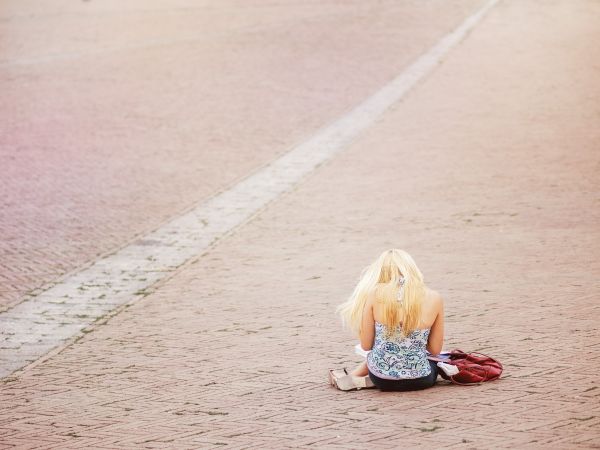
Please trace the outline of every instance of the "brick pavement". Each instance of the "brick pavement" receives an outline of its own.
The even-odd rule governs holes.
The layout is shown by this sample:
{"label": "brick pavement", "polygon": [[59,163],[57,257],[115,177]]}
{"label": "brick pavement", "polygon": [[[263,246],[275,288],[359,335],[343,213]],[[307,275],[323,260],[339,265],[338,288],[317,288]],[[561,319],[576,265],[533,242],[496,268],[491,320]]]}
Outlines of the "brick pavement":
{"label": "brick pavement", "polygon": [[310,172],[345,148],[347,144],[379,120],[389,107],[397,103],[414,87],[432,72],[442,60],[479,22],[494,5],[494,0],[471,14],[456,28],[441,39],[388,83],[335,121],[320,129],[308,139],[231,187],[221,192],[131,243],[83,268],[76,273],[59,280],[42,293],[28,296],[19,304],[0,314],[0,378],[5,376],[37,359],[73,337],[87,326],[139,295],[146,293],[154,284],[167,277],[192,258],[202,254],[218,240],[242,224],[272,201],[291,189]]}
{"label": "brick pavement", "polygon": [[[204,256],[189,264],[156,290],[100,325],[68,348],[5,382],[0,392],[0,432],[5,446],[74,448],[205,447],[226,445],[230,448],[259,447],[446,447],[588,448],[600,446],[598,390],[593,367],[598,351],[598,177],[598,69],[589,63],[597,52],[599,4],[592,2],[529,2],[503,1],[430,78],[343,153]],[[507,365],[503,381],[468,389],[443,384],[422,393],[337,392],[325,385],[326,368],[354,363],[351,336],[341,332],[332,310],[350,291],[361,267],[384,247],[404,247],[414,255],[430,284],[447,298],[448,346],[493,353]]]}
{"label": "brick pavement", "polygon": [[0,230],[0,309],[16,304],[26,292],[50,286],[54,280],[127,243],[233,183],[331,121],[384,84],[480,4],[481,0],[445,0],[444,12],[440,14],[435,1],[423,8],[416,0],[386,6],[384,15],[361,2],[320,1],[317,9],[312,4],[239,0],[219,2],[136,0],[126,2],[75,2],[63,0],[41,3],[7,0],[1,7],[0,54]]}

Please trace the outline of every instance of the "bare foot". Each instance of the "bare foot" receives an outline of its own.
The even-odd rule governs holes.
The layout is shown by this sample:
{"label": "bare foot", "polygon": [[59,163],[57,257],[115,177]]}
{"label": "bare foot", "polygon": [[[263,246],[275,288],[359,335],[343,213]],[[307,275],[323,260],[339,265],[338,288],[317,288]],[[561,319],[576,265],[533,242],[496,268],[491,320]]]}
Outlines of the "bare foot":
{"label": "bare foot", "polygon": [[368,370],[366,361],[357,366],[352,372],[350,372],[351,375],[359,377],[363,377],[368,375]]}

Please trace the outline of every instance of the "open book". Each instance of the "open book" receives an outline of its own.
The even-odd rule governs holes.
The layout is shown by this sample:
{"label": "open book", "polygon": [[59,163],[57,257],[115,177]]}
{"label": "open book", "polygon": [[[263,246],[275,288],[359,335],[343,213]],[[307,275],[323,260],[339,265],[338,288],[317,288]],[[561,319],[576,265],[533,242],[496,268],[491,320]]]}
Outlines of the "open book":
{"label": "open book", "polygon": [[358,355],[366,358],[370,350],[363,350],[360,343],[355,346],[355,353]]}

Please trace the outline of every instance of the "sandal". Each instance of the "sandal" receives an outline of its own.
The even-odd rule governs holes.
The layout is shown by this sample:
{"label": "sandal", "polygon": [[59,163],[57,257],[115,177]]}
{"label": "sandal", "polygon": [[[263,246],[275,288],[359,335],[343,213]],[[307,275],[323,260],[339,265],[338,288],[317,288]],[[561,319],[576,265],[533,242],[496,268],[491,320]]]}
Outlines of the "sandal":
{"label": "sandal", "polygon": [[329,381],[331,386],[337,387],[336,384],[336,380],[344,377],[348,375],[348,372],[346,368],[344,368],[340,370],[332,369],[329,370]]}
{"label": "sandal", "polygon": [[359,390],[365,388],[371,388],[375,387],[369,376],[359,377],[350,375],[345,367],[343,370],[329,370],[329,376],[330,384],[340,390],[346,391],[355,390]]}

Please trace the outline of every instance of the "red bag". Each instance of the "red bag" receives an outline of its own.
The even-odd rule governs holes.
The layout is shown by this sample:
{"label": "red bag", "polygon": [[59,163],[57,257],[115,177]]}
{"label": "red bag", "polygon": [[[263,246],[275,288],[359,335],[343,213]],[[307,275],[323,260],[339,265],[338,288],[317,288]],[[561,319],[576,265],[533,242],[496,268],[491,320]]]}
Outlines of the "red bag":
{"label": "red bag", "polygon": [[458,373],[451,376],[446,375],[444,371],[440,369],[439,373],[443,378],[460,385],[466,385],[479,384],[486,381],[492,381],[498,379],[503,371],[503,367],[501,363],[487,355],[475,352],[468,353],[455,349],[450,352],[447,356],[442,358],[434,357],[428,358],[434,361],[439,361],[458,367]]}

